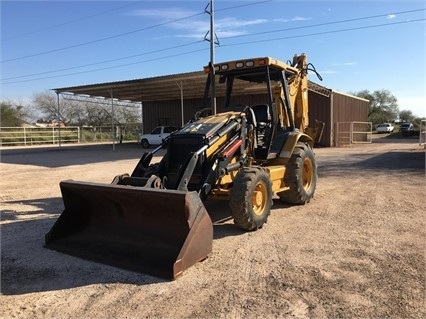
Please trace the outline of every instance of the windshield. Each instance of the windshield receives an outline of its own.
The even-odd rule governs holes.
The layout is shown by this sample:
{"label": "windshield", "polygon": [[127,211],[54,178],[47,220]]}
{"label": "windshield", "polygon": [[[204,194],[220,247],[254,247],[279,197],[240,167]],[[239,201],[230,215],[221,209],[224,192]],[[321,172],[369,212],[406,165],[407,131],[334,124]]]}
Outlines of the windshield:
{"label": "windshield", "polygon": [[[274,69],[272,68],[268,70],[264,67],[247,70],[237,70],[233,72],[230,72],[222,77],[222,79],[217,86],[218,90],[227,91],[227,99],[225,103],[225,108],[240,104],[253,106],[252,105],[264,103],[272,104],[271,89],[281,83],[281,70]],[[231,86],[233,91],[242,93],[237,95],[230,92]],[[254,100],[253,95],[258,95],[257,100]],[[227,86],[227,89],[222,88],[219,86]],[[267,77],[269,73],[270,78]]]}

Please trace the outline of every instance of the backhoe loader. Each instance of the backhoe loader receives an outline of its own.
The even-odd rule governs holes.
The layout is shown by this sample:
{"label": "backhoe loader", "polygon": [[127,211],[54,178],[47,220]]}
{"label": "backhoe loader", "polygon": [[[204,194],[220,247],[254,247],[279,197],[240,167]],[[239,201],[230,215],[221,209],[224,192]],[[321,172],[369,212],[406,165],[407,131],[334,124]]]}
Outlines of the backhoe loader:
{"label": "backhoe loader", "polygon": [[[306,54],[294,56],[293,61],[285,63],[269,57],[240,60],[215,64],[215,77],[210,66],[204,67],[207,74],[206,97],[209,93],[209,82],[217,76],[218,85],[224,86],[225,95],[223,108],[225,112],[208,115],[199,112],[195,118],[173,133],[156,149],[144,153],[131,174],[115,176],[111,184],[65,181],[60,184],[65,209],[51,229],[45,236],[45,247],[84,258],[168,279],[174,279],[182,275],[183,271],[205,258],[212,252],[213,232],[212,222],[203,202],[214,199],[224,199],[228,201],[235,225],[247,231],[257,230],[265,224],[270,213],[273,195],[277,195],[282,202],[298,205],[308,203],[314,195],[317,178],[317,167],[313,149],[321,128],[308,128],[308,70],[317,73],[312,65],[307,63]],[[168,149],[159,163],[151,164],[152,156],[162,148]],[[249,105],[254,92],[262,92],[263,100]]]}

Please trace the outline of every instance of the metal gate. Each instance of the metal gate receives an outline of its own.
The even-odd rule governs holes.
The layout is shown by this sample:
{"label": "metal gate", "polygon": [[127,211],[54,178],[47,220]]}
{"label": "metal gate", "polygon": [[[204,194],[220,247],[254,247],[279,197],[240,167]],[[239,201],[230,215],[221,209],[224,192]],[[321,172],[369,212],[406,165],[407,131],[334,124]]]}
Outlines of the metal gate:
{"label": "metal gate", "polygon": [[419,140],[419,144],[424,146],[426,149],[426,120],[421,120],[420,125]]}
{"label": "metal gate", "polygon": [[372,122],[337,122],[335,125],[335,146],[340,147],[350,146],[351,144],[372,143]]}

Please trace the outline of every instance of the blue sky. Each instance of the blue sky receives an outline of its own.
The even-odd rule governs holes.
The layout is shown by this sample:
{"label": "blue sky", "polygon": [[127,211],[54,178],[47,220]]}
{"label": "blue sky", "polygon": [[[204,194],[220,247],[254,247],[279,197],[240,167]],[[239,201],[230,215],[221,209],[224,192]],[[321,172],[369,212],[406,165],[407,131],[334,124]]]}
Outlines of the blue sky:
{"label": "blue sky", "polygon": [[[201,70],[210,60],[209,42],[203,40],[209,29],[209,15],[204,13],[209,1],[16,1],[1,1],[1,73],[0,100],[23,101],[28,104],[34,94],[54,88],[134,79]],[[260,56],[271,56],[287,62],[295,54],[304,52],[323,78],[322,83],[311,73],[310,79],[326,87],[343,92],[355,92],[367,89],[371,91],[386,89],[398,98],[400,110],[410,110],[416,115],[426,117],[425,73],[426,1],[380,1],[261,1],[228,1],[214,0],[215,30],[219,43],[215,48],[215,62]]]}

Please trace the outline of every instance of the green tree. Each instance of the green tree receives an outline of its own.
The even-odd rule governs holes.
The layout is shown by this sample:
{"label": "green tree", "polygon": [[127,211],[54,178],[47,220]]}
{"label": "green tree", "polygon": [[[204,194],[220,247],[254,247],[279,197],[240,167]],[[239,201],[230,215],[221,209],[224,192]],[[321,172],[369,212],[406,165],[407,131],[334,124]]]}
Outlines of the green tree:
{"label": "green tree", "polygon": [[397,98],[388,90],[383,89],[372,92],[368,90],[363,90],[359,92],[352,93],[353,95],[369,100],[368,113],[368,118],[372,123],[376,124],[393,121],[398,117],[399,113],[399,108]]}
{"label": "green tree", "polygon": [[401,110],[403,111],[399,112],[399,117],[400,121],[405,122],[414,122],[416,120],[416,116],[413,114],[411,110]]}
{"label": "green tree", "polygon": [[16,127],[21,125],[25,120],[27,116],[27,114],[24,107],[20,105],[16,106],[9,102],[1,102],[0,109],[1,107],[1,112],[0,116],[1,122],[0,126],[5,127]]}

